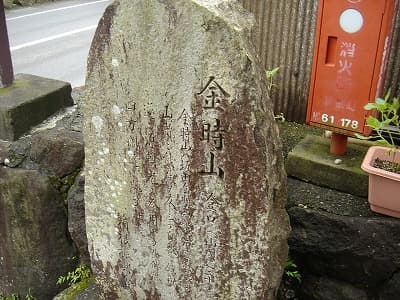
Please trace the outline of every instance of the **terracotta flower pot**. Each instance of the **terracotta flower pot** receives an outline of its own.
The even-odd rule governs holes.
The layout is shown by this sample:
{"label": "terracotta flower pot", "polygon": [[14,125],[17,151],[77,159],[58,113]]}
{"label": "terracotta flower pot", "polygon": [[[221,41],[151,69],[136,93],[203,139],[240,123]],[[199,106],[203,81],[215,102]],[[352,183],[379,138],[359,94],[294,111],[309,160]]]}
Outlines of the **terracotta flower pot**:
{"label": "terracotta flower pot", "polygon": [[[370,204],[371,210],[383,214],[395,217],[400,219],[400,174],[393,173],[388,171],[373,167],[374,162],[376,158],[391,161],[392,157],[387,152],[389,148],[377,146],[373,146],[368,151],[363,161],[361,168],[369,174],[369,187],[368,200]],[[395,162],[400,163],[400,153],[396,153]]]}

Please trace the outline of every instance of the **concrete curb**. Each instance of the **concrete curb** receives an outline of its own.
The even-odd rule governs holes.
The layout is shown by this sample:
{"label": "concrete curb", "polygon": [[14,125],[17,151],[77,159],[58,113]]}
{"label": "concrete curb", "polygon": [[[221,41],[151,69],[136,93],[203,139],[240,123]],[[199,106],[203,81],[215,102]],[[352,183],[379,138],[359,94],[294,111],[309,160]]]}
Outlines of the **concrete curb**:
{"label": "concrete curb", "polygon": [[335,156],[329,153],[329,146],[330,140],[322,137],[307,135],[289,154],[286,163],[286,170],[289,175],[317,185],[327,187],[362,197],[368,196],[368,177],[366,173],[361,170],[360,166],[368,147],[364,145],[348,143],[347,154],[344,156]]}

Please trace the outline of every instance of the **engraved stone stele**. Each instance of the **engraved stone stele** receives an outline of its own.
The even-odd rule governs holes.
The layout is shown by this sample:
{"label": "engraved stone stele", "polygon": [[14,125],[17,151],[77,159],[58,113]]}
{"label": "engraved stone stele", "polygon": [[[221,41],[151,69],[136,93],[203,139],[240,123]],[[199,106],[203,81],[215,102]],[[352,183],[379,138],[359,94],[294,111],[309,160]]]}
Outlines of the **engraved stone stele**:
{"label": "engraved stone stele", "polygon": [[92,265],[103,299],[275,299],[287,254],[288,217],[284,208],[286,199],[286,178],[280,144],[262,72],[259,68],[249,37],[254,21],[236,1],[222,0],[119,0],[108,7],[98,27],[88,58],[87,98],[84,104],[86,160],[85,168],[86,178],[85,195],[87,234]]}

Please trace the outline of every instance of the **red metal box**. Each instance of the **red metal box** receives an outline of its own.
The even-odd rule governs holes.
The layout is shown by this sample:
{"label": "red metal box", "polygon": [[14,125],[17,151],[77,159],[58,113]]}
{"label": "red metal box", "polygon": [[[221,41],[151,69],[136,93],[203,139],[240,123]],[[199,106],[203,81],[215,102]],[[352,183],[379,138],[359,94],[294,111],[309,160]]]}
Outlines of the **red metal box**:
{"label": "red metal box", "polygon": [[377,96],[382,96],[383,80],[394,16],[397,0],[321,0],[319,6],[313,65],[306,121],[311,125],[328,129],[341,134],[351,136],[355,133],[369,135],[371,129],[366,126],[365,119],[370,112],[365,111],[363,107],[369,102],[373,102]]}

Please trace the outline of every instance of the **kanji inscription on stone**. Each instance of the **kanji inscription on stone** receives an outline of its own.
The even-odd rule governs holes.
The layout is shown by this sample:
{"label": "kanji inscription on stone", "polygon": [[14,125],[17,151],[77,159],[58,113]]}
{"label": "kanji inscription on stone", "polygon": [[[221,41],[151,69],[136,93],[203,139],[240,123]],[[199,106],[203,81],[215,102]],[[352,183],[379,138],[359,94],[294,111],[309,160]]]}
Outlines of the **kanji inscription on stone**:
{"label": "kanji inscription on stone", "polygon": [[115,2],[107,9],[97,30],[89,55],[86,97],[84,104],[85,160],[86,176],[85,197],[88,239],[93,269],[103,299],[273,299],[286,261],[288,220],[285,208],[286,192],[281,145],[275,129],[275,122],[265,83],[250,41],[250,33],[255,20],[235,1],[175,0],[121,0]]}

